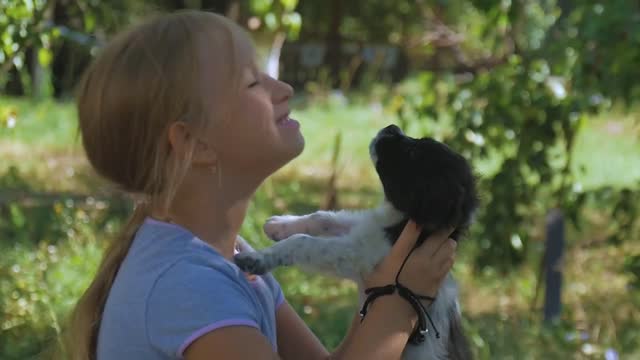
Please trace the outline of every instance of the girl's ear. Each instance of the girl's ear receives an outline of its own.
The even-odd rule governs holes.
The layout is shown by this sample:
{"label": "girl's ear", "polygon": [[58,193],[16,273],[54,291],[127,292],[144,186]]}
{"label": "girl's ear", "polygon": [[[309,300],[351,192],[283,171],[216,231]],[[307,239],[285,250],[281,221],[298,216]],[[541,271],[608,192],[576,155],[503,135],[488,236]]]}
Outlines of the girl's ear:
{"label": "girl's ear", "polygon": [[198,166],[212,166],[217,164],[217,155],[214,148],[204,140],[194,135],[190,127],[185,122],[177,121],[170,126],[168,133],[168,139],[173,152],[175,152],[178,157],[184,159],[186,156],[191,141],[195,141],[195,145],[191,159],[191,164]]}

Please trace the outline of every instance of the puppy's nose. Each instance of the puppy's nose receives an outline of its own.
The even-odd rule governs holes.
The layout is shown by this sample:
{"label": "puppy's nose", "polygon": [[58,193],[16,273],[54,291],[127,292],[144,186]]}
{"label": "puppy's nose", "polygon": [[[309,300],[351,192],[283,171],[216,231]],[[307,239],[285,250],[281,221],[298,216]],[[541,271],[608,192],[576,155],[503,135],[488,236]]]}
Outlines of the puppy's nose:
{"label": "puppy's nose", "polygon": [[383,134],[390,135],[404,135],[401,129],[397,126],[393,124],[390,125],[386,127],[382,130]]}

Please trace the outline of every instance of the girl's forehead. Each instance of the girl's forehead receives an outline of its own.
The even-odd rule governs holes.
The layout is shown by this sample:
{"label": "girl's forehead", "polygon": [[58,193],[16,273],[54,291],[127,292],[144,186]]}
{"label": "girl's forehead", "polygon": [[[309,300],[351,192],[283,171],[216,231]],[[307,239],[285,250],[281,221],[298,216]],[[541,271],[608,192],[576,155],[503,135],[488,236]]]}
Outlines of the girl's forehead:
{"label": "girl's forehead", "polygon": [[240,66],[240,76],[243,78],[256,78],[260,76],[260,75],[263,71],[262,70],[255,59],[250,60],[252,61],[248,61]]}
{"label": "girl's forehead", "polygon": [[233,30],[233,40],[231,46],[233,47],[236,54],[236,61],[240,62],[240,65],[247,66],[254,66],[255,64],[256,51],[254,46],[249,35],[238,30]]}

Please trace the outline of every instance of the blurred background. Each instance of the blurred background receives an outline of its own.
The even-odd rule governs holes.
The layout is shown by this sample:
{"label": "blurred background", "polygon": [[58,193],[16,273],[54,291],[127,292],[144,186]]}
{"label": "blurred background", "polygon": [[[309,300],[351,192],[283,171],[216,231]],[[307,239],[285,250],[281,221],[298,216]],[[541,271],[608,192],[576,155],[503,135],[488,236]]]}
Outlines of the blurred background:
{"label": "blurred background", "polygon": [[[68,311],[93,276],[103,248],[132,209],[131,202],[95,176],[87,166],[77,137],[73,90],[84,68],[114,33],[147,14],[190,8],[224,13],[251,32],[265,70],[296,87],[292,116],[300,120],[308,143],[304,154],[263,184],[259,191],[240,234],[259,247],[270,244],[260,229],[269,215],[289,213],[299,214],[325,209],[373,207],[383,198],[367,153],[368,142],[381,127],[394,122],[412,136],[432,136],[464,154],[476,166],[484,204],[468,239],[461,245],[454,272],[460,283],[465,326],[478,359],[640,359],[640,106],[640,2],[629,0],[590,1],[584,0],[133,0],[0,0],[0,359],[42,358],[44,350],[55,344]],[[292,268],[276,271],[287,297],[329,349],[337,346],[356,308],[357,295],[351,282],[307,274]]]}

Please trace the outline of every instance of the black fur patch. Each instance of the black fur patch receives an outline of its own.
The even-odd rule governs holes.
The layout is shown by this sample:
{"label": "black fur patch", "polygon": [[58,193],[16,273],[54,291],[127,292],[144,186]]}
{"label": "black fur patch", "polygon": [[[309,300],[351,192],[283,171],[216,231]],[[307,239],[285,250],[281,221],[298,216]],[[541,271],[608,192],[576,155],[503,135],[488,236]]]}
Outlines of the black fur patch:
{"label": "black fur patch", "polygon": [[424,227],[417,244],[421,244],[431,233],[448,228],[456,228],[451,237],[456,240],[467,231],[471,223],[473,214],[479,205],[479,201],[476,188],[476,178],[471,167],[465,158],[442,143],[430,138],[415,139],[407,136],[395,125],[390,125],[380,131],[377,137],[372,141],[371,149],[374,154],[376,170],[382,183],[386,199],[398,210],[406,215],[405,219],[399,223],[385,229],[387,235],[392,242],[396,241],[409,219]]}

